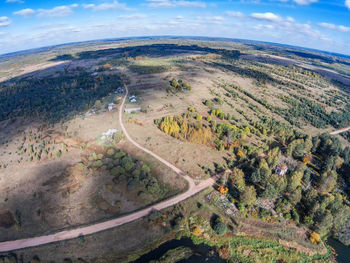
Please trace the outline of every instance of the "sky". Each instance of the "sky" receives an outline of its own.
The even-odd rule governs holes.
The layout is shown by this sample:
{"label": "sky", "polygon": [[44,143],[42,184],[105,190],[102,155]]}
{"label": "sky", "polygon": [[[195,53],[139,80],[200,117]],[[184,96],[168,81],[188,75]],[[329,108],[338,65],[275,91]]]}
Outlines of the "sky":
{"label": "sky", "polygon": [[224,1],[196,0],[99,0],[95,1],[87,0],[40,0],[0,0],[0,54],[53,45],[80,41],[111,38],[139,36],[156,36],[165,35],[222,37],[265,41],[311,48],[350,55],[350,0],[228,0]]}

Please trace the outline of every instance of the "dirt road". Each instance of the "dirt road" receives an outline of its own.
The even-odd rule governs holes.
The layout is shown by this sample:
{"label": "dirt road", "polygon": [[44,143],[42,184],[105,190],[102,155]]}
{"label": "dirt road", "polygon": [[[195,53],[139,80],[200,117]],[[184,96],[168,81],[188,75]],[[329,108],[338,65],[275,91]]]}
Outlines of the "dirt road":
{"label": "dirt road", "polygon": [[350,130],[350,127],[345,127],[347,128],[344,128],[331,132],[330,135],[336,135]]}
{"label": "dirt road", "polygon": [[188,183],[189,187],[187,191],[172,198],[161,202],[152,206],[118,218],[95,224],[59,232],[53,234],[17,240],[2,242],[0,244],[0,252],[5,252],[42,245],[65,240],[73,239],[78,237],[95,233],[116,227],[136,220],[148,215],[153,210],[160,210],[176,204],[192,196],[215,183],[215,178],[210,178],[203,181],[196,185],[193,179],[187,175],[181,170],[159,156],[137,143],[131,138],[126,130],[122,121],[122,117],[125,101],[128,95],[128,90],[126,86],[126,94],[119,108],[119,123],[126,138],[133,144],[141,150],[149,154],[172,169],[178,174],[182,176]]}

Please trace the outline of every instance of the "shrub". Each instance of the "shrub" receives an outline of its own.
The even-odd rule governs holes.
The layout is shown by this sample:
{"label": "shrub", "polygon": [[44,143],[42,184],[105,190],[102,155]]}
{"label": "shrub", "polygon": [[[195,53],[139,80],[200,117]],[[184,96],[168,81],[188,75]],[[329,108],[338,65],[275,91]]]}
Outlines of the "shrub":
{"label": "shrub", "polygon": [[121,201],[118,200],[114,202],[114,206],[117,208],[120,208],[121,206]]}
{"label": "shrub", "polygon": [[56,155],[59,159],[61,157],[62,153],[61,149],[60,151],[59,149],[56,153]]}
{"label": "shrub", "polygon": [[98,168],[103,166],[103,162],[100,160],[98,160],[92,163],[93,168],[94,167]]}
{"label": "shrub", "polygon": [[134,168],[134,164],[132,158],[131,158],[127,156],[123,158],[121,162],[122,166],[124,167],[126,171],[130,171]]}
{"label": "shrub", "polygon": [[148,165],[144,164],[143,163],[141,170],[143,172],[147,174],[149,174],[151,171],[150,167]]}
{"label": "shrub", "polygon": [[160,211],[156,210],[152,210],[149,215],[150,216],[148,216],[150,220],[154,220],[160,218],[162,215]]}
{"label": "shrub", "polygon": [[118,152],[114,155],[115,160],[116,159],[120,159],[126,155],[126,153],[122,151],[120,151]]}
{"label": "shrub", "polygon": [[188,109],[188,111],[193,112],[195,112],[195,109],[194,108],[190,106]]}
{"label": "shrub", "polygon": [[125,169],[122,167],[119,166],[114,168],[111,170],[111,175],[114,176],[115,176],[125,173]]}
{"label": "shrub", "polygon": [[210,107],[211,105],[211,101],[210,100],[206,100],[205,103],[206,106]]}
{"label": "shrub", "polygon": [[201,228],[197,226],[193,228],[192,233],[197,236],[199,236],[202,232]]}
{"label": "shrub", "polygon": [[109,156],[113,156],[115,154],[115,150],[112,148],[111,148],[107,150],[107,155]]}
{"label": "shrub", "polygon": [[225,234],[227,230],[226,224],[221,220],[223,219],[217,218],[214,224],[213,229],[219,236],[220,234],[220,236]]}

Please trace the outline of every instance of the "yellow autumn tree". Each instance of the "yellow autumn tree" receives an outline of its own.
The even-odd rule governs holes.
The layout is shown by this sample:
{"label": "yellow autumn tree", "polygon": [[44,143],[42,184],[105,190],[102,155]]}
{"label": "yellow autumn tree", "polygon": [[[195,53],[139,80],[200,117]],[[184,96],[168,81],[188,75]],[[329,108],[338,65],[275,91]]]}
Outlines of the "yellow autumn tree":
{"label": "yellow autumn tree", "polygon": [[160,124],[160,129],[166,133],[167,134],[176,137],[178,134],[180,130],[180,128],[178,124],[174,119],[172,116],[166,116],[162,121]]}
{"label": "yellow autumn tree", "polygon": [[311,232],[309,238],[311,242],[315,244],[319,244],[321,242],[321,238],[319,234],[315,232]]}
{"label": "yellow autumn tree", "polygon": [[202,232],[201,228],[197,226],[195,226],[192,231],[193,234],[197,236],[199,236]]}

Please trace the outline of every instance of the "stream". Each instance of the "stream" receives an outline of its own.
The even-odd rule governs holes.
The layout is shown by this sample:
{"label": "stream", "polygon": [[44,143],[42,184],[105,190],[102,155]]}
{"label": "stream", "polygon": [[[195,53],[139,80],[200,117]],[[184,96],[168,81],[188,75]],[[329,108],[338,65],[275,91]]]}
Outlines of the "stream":
{"label": "stream", "polygon": [[180,247],[189,247],[192,251],[192,256],[185,260],[178,261],[178,263],[200,263],[204,262],[209,263],[222,263],[227,262],[220,258],[214,248],[211,247],[204,244],[195,245],[190,238],[182,238],[179,240],[173,239],[161,245],[157,248],[142,256],[133,263],[144,263],[148,262],[152,260],[158,260],[162,256],[169,250],[174,249]]}

